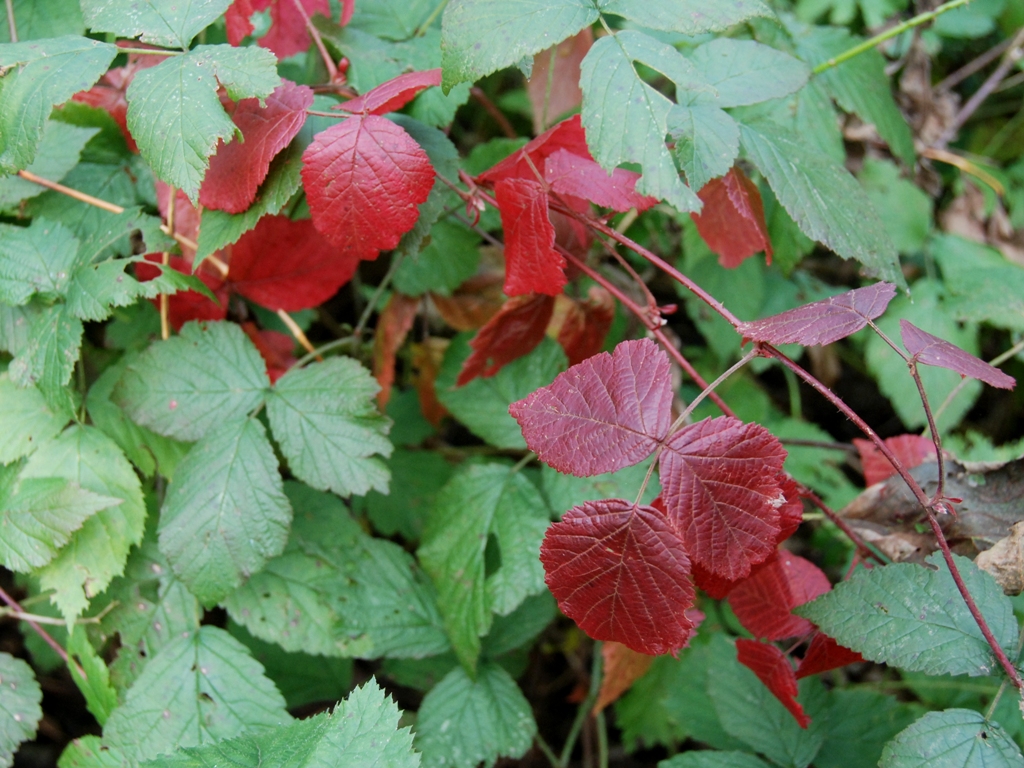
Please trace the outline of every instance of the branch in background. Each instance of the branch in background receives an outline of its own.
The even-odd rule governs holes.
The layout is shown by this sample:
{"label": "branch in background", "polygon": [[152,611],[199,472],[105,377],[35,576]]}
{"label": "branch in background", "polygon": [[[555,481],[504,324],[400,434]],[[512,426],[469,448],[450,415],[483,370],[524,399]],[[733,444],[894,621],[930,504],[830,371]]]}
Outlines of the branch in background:
{"label": "branch in background", "polygon": [[1000,56],[1010,46],[1012,39],[1008,38],[949,75],[932,88],[937,93],[949,91],[964,80],[982,69]]}
{"label": "branch in background", "polygon": [[10,42],[13,43],[18,43],[18,37],[13,6],[13,0],[6,0],[6,10],[9,30]]}
{"label": "branch in background", "polygon": [[501,111],[479,87],[474,86],[470,88],[470,94],[484,109],[494,120],[507,138],[513,139],[518,138],[518,133]]}
{"label": "branch in background", "polygon": [[294,6],[303,19],[307,30],[314,42],[324,62],[331,84],[336,81],[338,74],[337,66],[330,55],[317,29],[313,24],[300,0],[291,0]]}
{"label": "branch in background", "polygon": [[28,618],[19,603],[15,600],[4,590],[0,587],[0,599],[8,606],[22,615],[23,619],[61,658],[68,666],[73,666],[83,680],[88,678],[83,669],[72,659],[70,659],[64,648],[55,640],[33,619]]}

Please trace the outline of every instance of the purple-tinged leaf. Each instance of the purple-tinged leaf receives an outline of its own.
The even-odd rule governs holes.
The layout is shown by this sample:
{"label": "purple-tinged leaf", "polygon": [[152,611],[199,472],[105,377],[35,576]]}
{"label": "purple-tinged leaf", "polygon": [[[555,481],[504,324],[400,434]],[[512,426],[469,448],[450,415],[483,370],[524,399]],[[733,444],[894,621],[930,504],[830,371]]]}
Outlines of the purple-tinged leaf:
{"label": "purple-tinged leaf", "polygon": [[740,323],[737,329],[745,339],[772,344],[798,343],[807,346],[831,344],[864,328],[868,322],[880,316],[894,297],[896,289],[894,285],[883,281],[873,285],[809,304],[756,321]]}
{"label": "purple-tinged leaf", "polygon": [[546,463],[561,472],[583,477],[611,472],[637,463],[651,454],[670,428],[672,394],[669,360],[653,341],[644,339],[620,343],[612,354],[601,353],[571,367],[557,377],[551,384],[512,404],[508,410],[519,423],[528,446]]}
{"label": "purple-tinged leaf", "polygon": [[989,364],[948,342],[918,328],[909,322],[901,319],[900,326],[903,343],[915,362],[952,370],[963,376],[968,376],[982,381],[994,387],[1006,389],[1014,389],[1015,379]]}

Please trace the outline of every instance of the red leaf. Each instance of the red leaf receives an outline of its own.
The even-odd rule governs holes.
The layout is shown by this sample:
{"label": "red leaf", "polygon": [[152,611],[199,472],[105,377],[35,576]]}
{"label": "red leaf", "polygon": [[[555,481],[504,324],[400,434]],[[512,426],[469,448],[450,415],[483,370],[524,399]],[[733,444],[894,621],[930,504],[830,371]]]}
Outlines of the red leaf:
{"label": "red leaf", "polygon": [[591,159],[580,117],[576,115],[559,123],[527,144],[522,148],[477,177],[478,182],[493,184],[503,179],[525,179],[539,182],[544,178],[546,158],[559,150],[567,150],[576,155]]}
{"label": "red leaf", "polygon": [[582,157],[564,149],[558,149],[547,158],[544,165],[544,177],[554,191],[591,201],[597,205],[619,211],[625,211],[635,207],[641,212],[657,203],[655,198],[642,195],[635,191],[635,185],[641,174],[617,167],[610,175],[597,163],[588,157]]}
{"label": "red leaf", "polygon": [[733,588],[728,594],[729,603],[741,624],[756,637],[771,640],[779,640],[808,634],[814,629],[810,621],[790,613],[793,609],[832,589],[828,579],[814,564],[785,550],[780,550],[761,568]]}
{"label": "red leaf", "polygon": [[749,575],[751,566],[767,559],[775,549],[775,542],[781,530],[779,509],[786,501],[780,485],[780,475],[786,452],[778,440],[760,425],[744,423],[732,417],[718,417],[685,427],[669,438],[660,460],[662,495],[670,515],[678,527],[692,559],[717,575],[734,580]]}
{"label": "red leaf", "polygon": [[254,27],[251,23],[250,19],[255,11],[252,5],[252,0],[234,0],[225,13],[225,21],[227,37],[230,44],[237,47],[246,36],[254,32]]}
{"label": "red leaf", "polygon": [[[112,69],[105,73],[93,87],[88,90],[74,94],[73,100],[106,110],[119,126],[131,152],[138,153],[138,148],[127,127],[127,109],[126,92],[134,77],[139,71],[161,63],[162,57],[154,55],[129,54],[128,63],[124,66]],[[148,47],[143,44],[132,41],[134,47]]]}
{"label": "red leaf", "polygon": [[858,653],[840,645],[832,638],[819,631],[813,636],[806,652],[798,667],[796,674],[797,679],[864,661],[863,657]]}
{"label": "red leaf", "polygon": [[257,98],[246,99],[239,102],[233,113],[233,121],[241,131],[243,139],[235,138],[228,144],[219,142],[216,154],[211,158],[210,165],[200,191],[200,201],[205,207],[223,210],[233,214],[245,211],[252,203],[274,157],[288,145],[301,128],[306,118],[305,111],[313,103],[313,92],[308,86],[298,86],[284,79],[281,84],[266,100],[266,107],[261,107]]}
{"label": "red leaf", "polygon": [[425,152],[401,127],[382,117],[374,115],[356,115],[318,134],[304,152],[302,176],[314,224],[319,231],[342,250],[342,255],[350,258],[375,259],[380,251],[394,249],[404,233],[413,227],[419,216],[418,206],[426,200],[434,182],[435,172]]}
{"label": "red leaf", "polygon": [[[194,241],[198,238],[200,222],[200,214],[183,191],[178,190],[175,196],[174,219],[174,231]],[[159,211],[163,219],[167,221],[170,210],[170,199],[171,187],[163,182],[156,179],[155,188]],[[182,246],[182,252],[189,267],[195,254],[193,249]]]}
{"label": "red leaf", "polygon": [[308,219],[294,221],[279,215],[262,217],[254,229],[244,234],[233,248],[228,279],[230,289],[271,310],[295,311],[317,306],[333,296],[339,288],[351,279],[359,263],[358,259],[342,254],[319,234]]}
{"label": "red leaf", "polygon": [[581,63],[593,44],[593,33],[590,27],[585,27],[580,33],[534,56],[532,73],[527,85],[527,91],[532,107],[534,133],[541,133],[561,115],[577,108],[582,102],[582,92],[579,84]]}
{"label": "red leaf", "polygon": [[669,522],[656,509],[623,500],[602,500],[575,507],[549,528],[541,547],[541,557],[546,573],[546,582],[563,612],[575,621],[593,639],[619,641],[636,652],[654,655],[677,651],[688,641],[693,624],[684,611],[693,604],[695,594],[689,575],[689,559]]}
{"label": "red leaf", "polygon": [[294,340],[287,334],[275,331],[258,329],[253,322],[243,322],[240,326],[254,344],[266,363],[268,376],[273,384],[297,361],[294,355]]}
{"label": "red leaf", "polygon": [[735,166],[723,178],[710,180],[697,194],[704,205],[701,214],[691,214],[701,236],[713,252],[719,255],[719,263],[726,268],[736,268],[747,258],[761,251],[766,253],[767,263],[771,263],[772,249],[767,230],[761,197],[757,187]]}
{"label": "red leaf", "polygon": [[495,194],[505,234],[506,279],[503,292],[509,296],[537,293],[557,296],[567,282],[564,270],[566,260],[554,249],[555,231],[548,215],[547,193],[542,183],[523,179],[502,179],[495,184]]}
{"label": "red leaf", "polygon": [[[936,461],[937,457],[933,440],[917,435],[907,434],[885,439],[884,443],[907,469],[912,468],[929,461]],[[853,442],[859,453],[866,485],[870,486],[883,481],[897,473],[896,469],[875,445],[874,443],[866,439],[854,438]]]}
{"label": "red leaf", "polygon": [[779,508],[780,520],[780,532],[776,541],[776,545],[780,544],[796,532],[803,520],[804,507],[798,491],[798,487],[795,480],[783,474],[780,478],[780,486],[787,502]]}
{"label": "red leaf", "polygon": [[[273,51],[278,58],[282,59],[307,50],[311,42],[303,16],[295,6],[295,0],[236,0],[228,9],[225,16],[229,43],[237,46],[247,34],[251,34],[254,28],[249,20],[254,12],[270,9],[271,25],[268,33],[257,41],[260,45]],[[299,0],[307,15],[312,17],[316,12],[330,18],[329,0]]]}
{"label": "red leaf", "polygon": [[801,727],[806,729],[811,721],[797,701],[798,690],[797,679],[787,657],[777,647],[747,639],[738,639],[736,643],[739,662],[753,671],[762,682],[793,716]]}
{"label": "red leaf", "polygon": [[380,115],[400,109],[425,88],[441,85],[441,68],[402,74],[376,87],[359,97],[338,105],[334,109],[357,113]]}
{"label": "red leaf", "polygon": [[541,295],[517,296],[505,302],[501,310],[486,323],[469,343],[474,351],[463,363],[456,385],[463,386],[479,376],[488,377],[495,375],[505,365],[528,353],[538,345],[543,338],[555,304],[552,297]]}
{"label": "red leaf", "polygon": [[560,303],[564,308],[557,339],[567,355],[570,364],[574,365],[600,352],[614,317],[615,306],[613,298],[609,292],[600,286],[592,286],[588,292],[588,299],[580,301],[563,296],[556,297],[556,307],[555,316],[559,315]]}
{"label": "red leaf", "polygon": [[[186,322],[194,320],[221,320],[226,317],[229,294],[220,278],[201,270],[196,275],[217,297],[220,303],[215,303],[205,296],[194,291],[180,291],[167,297],[168,305],[168,319],[171,326],[178,332]],[[160,268],[156,266],[162,259],[161,254],[146,254],[146,260],[154,263],[139,262],[135,263],[135,276],[141,282],[146,282],[155,278],[161,274]],[[184,274],[192,274],[191,264],[182,257],[171,255],[169,261],[170,267]],[[159,299],[152,299],[153,304],[159,307]]]}
{"label": "red leaf", "polygon": [[508,410],[519,423],[528,446],[546,463],[561,472],[581,476],[590,476],[613,471],[639,462],[651,454],[670,428],[672,391],[668,357],[652,340],[643,339],[620,343],[612,354],[601,353],[573,366],[555,378],[551,385],[538,389],[526,398],[512,404]]}
{"label": "red leaf", "polygon": [[1013,389],[1015,385],[1014,378],[956,346],[918,328],[909,322],[901,319],[900,326],[903,343],[915,362],[952,370],[963,376],[969,376],[998,388]]}
{"label": "red leaf", "polygon": [[594,716],[619,698],[641,677],[647,672],[654,660],[654,656],[637,652],[618,642],[610,641],[604,643],[601,649],[603,665],[600,690],[592,710]]}
{"label": "red leaf", "polygon": [[884,281],[873,285],[855,290],[812,303],[756,321],[740,323],[737,329],[745,339],[773,344],[797,343],[807,346],[831,344],[864,328],[868,322],[882,315],[895,294],[895,286]]}
{"label": "red leaf", "polygon": [[379,407],[382,411],[390,399],[391,389],[395,379],[396,352],[404,342],[414,322],[421,303],[419,298],[406,296],[396,292],[391,297],[380,315],[376,326],[373,361],[374,375],[381,387],[377,397]]}

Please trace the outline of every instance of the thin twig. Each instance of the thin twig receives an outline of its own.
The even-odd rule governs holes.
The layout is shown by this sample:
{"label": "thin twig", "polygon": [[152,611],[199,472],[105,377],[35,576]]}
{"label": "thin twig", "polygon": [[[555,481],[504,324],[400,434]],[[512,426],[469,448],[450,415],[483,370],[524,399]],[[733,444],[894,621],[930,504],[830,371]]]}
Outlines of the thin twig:
{"label": "thin twig", "polygon": [[387,272],[378,285],[361,315],[353,332],[353,337],[360,340],[364,331],[374,311],[379,300],[389,285],[400,265],[402,260],[402,256],[393,256]]}
{"label": "thin twig", "polygon": [[[159,297],[159,310],[161,330],[161,339],[168,340],[170,335],[169,314],[169,296],[165,293],[161,293]],[[177,190],[171,186],[168,204],[167,225],[172,239],[175,228],[175,219]],[[169,261],[170,255],[168,251],[163,251],[161,255],[161,261],[164,273],[169,269]]]}
{"label": "thin twig", "polygon": [[10,41],[12,43],[18,43],[18,36],[13,5],[13,0],[6,0],[6,10],[8,22]]}
{"label": "thin twig", "polygon": [[855,446],[849,443],[791,438],[780,438],[780,442],[784,445],[789,445],[803,447],[811,447],[829,450],[835,450],[850,453],[856,453],[857,451]]}
{"label": "thin twig", "polygon": [[300,344],[308,353],[313,355],[317,361],[322,362],[323,358],[318,354],[306,335],[293,318],[284,309],[277,309],[277,315]]}
{"label": "thin twig", "polygon": [[294,367],[300,368],[315,359],[322,360],[322,355],[335,349],[350,345],[356,336],[345,336],[328,342],[308,353],[297,361]]}
{"label": "thin twig", "polygon": [[479,87],[474,86],[470,88],[470,95],[480,103],[480,104],[488,114],[498,125],[507,138],[514,139],[518,137],[518,133],[506,117],[501,111]]}
{"label": "thin twig", "polygon": [[891,559],[864,539],[840,516],[833,510],[827,506],[817,494],[805,486],[799,484],[798,489],[800,497],[808,500],[816,507],[850,539],[863,557],[870,557],[883,565],[890,563]]}
{"label": "thin twig", "polygon": [[[87,679],[87,676],[82,668],[72,659],[70,659],[64,648],[55,640],[34,619],[24,618],[25,622],[59,655],[64,662],[70,666],[74,666],[83,679]],[[18,602],[11,597],[1,586],[0,588],[0,599],[11,608],[20,613],[27,616]]]}
{"label": "thin twig", "polygon": [[[941,405],[935,412],[935,419],[938,420],[950,404],[971,379],[967,378],[962,378],[949,394]],[[999,355],[989,361],[989,364],[995,367],[1000,365],[1024,350],[1024,338],[1013,346]],[[923,434],[927,435],[927,431]]]}
{"label": "thin twig", "polygon": [[933,91],[938,93],[949,91],[965,79],[987,66],[1004,52],[1012,42],[1012,38],[1007,38],[998,44],[955,71],[934,86]]}
{"label": "thin twig", "polygon": [[330,112],[308,109],[304,112],[308,115],[327,117],[338,119],[346,118],[351,116],[351,113],[345,112]]}
{"label": "thin twig", "polygon": [[603,667],[602,643],[596,641],[592,649],[593,658],[589,691],[585,700],[581,702],[575,718],[572,724],[559,760],[559,767],[567,768],[574,748],[585,719],[589,716],[600,690]]}
{"label": "thin twig", "polygon": [[118,53],[138,55],[178,56],[183,55],[183,51],[179,51],[151,48],[135,48],[118,46]]}
{"label": "thin twig", "polygon": [[932,505],[942,502],[945,496],[945,479],[944,454],[941,443],[941,438],[937,428],[936,423],[915,359],[909,363],[909,371],[914,380],[925,412],[929,430],[936,453],[938,470],[937,487],[932,499]]}
{"label": "thin twig", "polygon": [[559,758],[558,757],[548,743],[538,731],[535,735],[535,742],[537,746],[547,759],[552,768],[560,768]]}
{"label": "thin twig", "polygon": [[310,36],[313,40],[327,68],[329,81],[333,83],[337,78],[338,73],[336,65],[328,52],[319,32],[313,24],[300,0],[292,0],[294,6],[304,21],[307,30]]}
{"label": "thin twig", "polygon": [[977,164],[948,150],[935,147],[927,147],[920,152],[921,156],[951,165],[973,176],[987,184],[1000,196],[1005,195],[1005,187],[999,180],[984,170]]}
{"label": "thin twig", "polygon": [[441,0],[424,22],[418,27],[415,33],[415,37],[422,37],[427,32],[439,15],[443,12],[449,1],[450,0]]}

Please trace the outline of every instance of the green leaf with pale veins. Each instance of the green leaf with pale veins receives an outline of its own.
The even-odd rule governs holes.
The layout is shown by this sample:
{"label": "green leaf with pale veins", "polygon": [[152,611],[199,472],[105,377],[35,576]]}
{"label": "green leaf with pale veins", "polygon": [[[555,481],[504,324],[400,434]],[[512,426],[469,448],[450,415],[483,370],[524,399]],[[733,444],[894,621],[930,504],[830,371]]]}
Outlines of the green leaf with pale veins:
{"label": "green leaf with pale veins", "polygon": [[844,258],[858,260],[869,274],[906,288],[906,281],[899,267],[898,256],[878,216],[860,185],[842,165],[808,149],[806,142],[769,120],[741,124],[741,146],[744,153],[764,175],[779,201],[805,234],[828,247]]}
{"label": "green leaf with pale veins", "polygon": [[394,276],[394,287],[405,295],[419,296],[432,291],[446,297],[476,273],[480,260],[479,247],[480,237],[463,225],[442,219],[429,229],[430,241],[419,253],[412,253],[401,262]]}
{"label": "green leaf with pale veins", "polygon": [[140,298],[154,298],[158,295],[190,290],[213,297],[205,284],[196,276],[182,273],[159,264],[153,265],[162,271],[156,278],[142,283],[124,271],[129,265],[145,261],[143,256],[124,259],[112,259],[80,267],[75,273],[68,288],[66,301],[68,312],[83,320],[94,321],[105,320],[112,312],[113,308],[131,305]]}
{"label": "green leaf with pale veins", "polygon": [[[418,558],[436,586],[446,629],[459,659],[467,669],[474,670],[481,645],[480,638],[488,633],[494,612],[504,615],[512,612],[526,597],[544,590],[544,572],[539,560],[539,548],[549,521],[547,506],[535,487],[520,473],[513,473],[503,464],[472,465],[451,479],[438,494],[427,521]],[[488,549],[499,566],[488,573]]]}
{"label": "green leaf with pale veins", "polygon": [[38,390],[32,387],[24,388],[15,385],[7,374],[0,374],[0,402],[3,406],[0,410],[0,464],[7,464],[30,454],[40,446],[60,433],[67,422],[64,416],[51,410]]}
{"label": "green leaf with pale veins", "polygon": [[675,141],[674,156],[685,174],[690,188],[698,192],[711,179],[723,176],[732,168],[739,151],[739,127],[732,117],[717,106],[709,103],[686,106],[674,106],[669,113],[667,121],[667,130]]}
{"label": "green leaf with pale veins", "polygon": [[[59,37],[63,35],[82,35],[85,30],[78,0],[13,0],[13,8],[16,28],[19,40],[25,41]],[[5,23],[0,23],[0,43],[10,43],[9,26]]]}
{"label": "green leaf with pale veins", "polygon": [[196,443],[178,466],[161,511],[159,534],[160,550],[167,558],[176,574],[205,605],[215,604],[284,550],[292,514],[290,505],[284,494],[276,457],[262,424],[255,418],[229,420],[219,424]]}
{"label": "green leaf with pale veins", "polygon": [[[50,119],[44,126],[37,157],[26,170],[47,180],[58,182],[78,163],[82,150],[88,141],[100,131],[96,128],[83,128]],[[47,188],[14,175],[0,179],[0,209],[15,207],[20,202],[44,193]]]}
{"label": "green leaf with pale veins", "polygon": [[127,91],[128,108],[127,117],[128,127],[142,154],[158,177],[170,185],[183,190],[196,205],[199,188],[219,140],[230,141],[237,129],[224,110],[217,94],[218,82],[224,86],[231,98],[267,97],[280,82],[276,69],[276,59],[272,53],[261,47],[236,48],[228,45],[198,46],[187,54],[171,57],[156,66],[137,73]]}
{"label": "green leaf with pale veins", "polygon": [[483,76],[512,65],[573,35],[597,21],[599,14],[593,3],[586,0],[524,0],[517,2],[502,0],[454,0],[445,10],[442,22],[442,58],[443,76],[442,85],[446,92],[461,82],[474,81]]}
{"label": "green leaf with pale veins", "polygon": [[62,303],[43,309],[33,320],[26,344],[11,363],[8,370],[12,380],[20,386],[37,386],[51,409],[59,413],[66,413],[72,401],[72,394],[64,387],[70,380],[75,365],[79,358],[84,327],[81,321],[70,314]]}
{"label": "green leaf with pale veins", "polygon": [[[940,554],[936,552],[925,561],[938,570],[911,563],[900,563],[856,572],[832,591],[795,611],[816,624],[839,644],[858,652],[868,659],[910,671],[938,674],[991,675],[1000,668],[992,651],[963,600]],[[1000,646],[1012,657],[1018,633],[1012,604],[992,577],[979,569],[968,559],[955,556],[958,569]]]}
{"label": "green leaf with pale veins", "polygon": [[460,666],[454,669],[424,697],[417,718],[416,746],[423,756],[423,768],[474,768],[481,763],[491,767],[499,757],[520,758],[531,748],[537,728],[530,705],[509,673],[492,661],[482,665],[474,681]]}
{"label": "green leaf with pale veins", "polygon": [[[862,688],[832,689],[829,695],[830,701],[827,717],[830,725],[823,744],[815,759],[815,768],[876,768],[885,743],[913,722],[925,709],[920,703],[910,704],[898,701],[892,696],[878,691]],[[851,744],[857,744],[857,749],[851,751]]]}
{"label": "green leaf with pale veins", "polygon": [[109,668],[93,647],[84,628],[80,628],[70,634],[67,644],[67,653],[80,666],[86,676],[81,675],[74,664],[68,664],[69,673],[85,699],[87,708],[101,726],[105,724],[111,713],[118,705],[117,693],[110,684],[109,675]]}
{"label": "green leaf with pale veins", "polygon": [[127,758],[118,750],[114,750],[104,747],[99,736],[87,735],[78,738],[69,743],[62,753],[58,762],[58,768],[123,768],[127,763]]}
{"label": "green leaf with pale veins", "polygon": [[115,443],[93,427],[74,425],[30,456],[22,473],[22,480],[32,477],[59,477],[78,484],[82,488],[97,494],[121,499],[121,503],[90,516],[52,562],[37,571],[42,588],[56,590],[52,599],[69,623],[82,612],[90,599],[104,590],[114,577],[122,573],[130,548],[141,541],[145,523],[146,511],[138,476]]}
{"label": "green leaf with pale veins", "polygon": [[380,456],[389,457],[393,447],[386,436],[391,422],[378,411],[374,397],[380,388],[367,369],[352,358],[336,357],[301,368],[294,368],[277,381],[267,400],[267,412],[274,435],[294,474],[314,488],[332,491],[342,496],[363,495],[372,489],[387,493],[390,474]]}
{"label": "green leaf with pale veins", "polygon": [[636,184],[637,191],[668,202],[682,212],[699,211],[702,205],[694,192],[683,183],[665,143],[668,119],[673,103],[641,78],[634,63],[638,61],[659,72],[676,84],[678,101],[682,102],[701,93],[713,94],[691,63],[674,48],[640,32],[628,30],[598,39],[582,62],[580,84],[584,95],[582,117],[589,147],[595,159],[608,170],[628,162],[640,164],[643,174]]}
{"label": "green leaf with pale veins", "polygon": [[31,667],[25,662],[6,653],[0,653],[0,679],[3,685],[3,696],[0,696],[0,765],[9,766],[13,763],[15,751],[22,742],[34,738],[38,724],[42,716],[41,704],[42,693]]}
{"label": "green leaf with pale veins", "polygon": [[886,745],[879,763],[880,768],[1022,768],[1024,759],[1019,748],[998,723],[987,721],[981,713],[964,709],[951,709],[941,712],[930,712],[899,734]]}
{"label": "green leaf with pale veins", "polygon": [[131,0],[81,0],[82,11],[87,26],[94,32],[110,32],[126,38],[139,38],[143,42],[162,47],[187,49],[195,36],[224,13],[230,4],[229,0]]}
{"label": "green leaf with pale veins", "polygon": [[411,556],[395,544],[368,536],[352,518],[339,498],[290,482],[285,487],[296,514],[285,553],[271,561],[224,602],[232,619],[258,638],[281,645],[286,650],[327,656],[358,657],[423,657],[445,652],[449,647],[438,612],[434,590]]}
{"label": "green leaf with pale veins", "polygon": [[28,478],[18,481],[19,463],[0,467],[0,562],[11,570],[25,572],[49,563],[87,519],[99,511],[121,503],[120,499],[93,493],[63,478]]}
{"label": "green leaf with pale veins", "polygon": [[393,702],[372,679],[353,692],[332,711],[276,728],[201,747],[188,748],[143,764],[145,768],[203,768],[214,765],[235,768],[258,768],[262,766],[287,766],[291,768],[320,768],[324,766],[344,766],[348,768],[418,768],[421,759],[412,749],[412,736],[408,728],[398,728],[401,712]]}
{"label": "green leaf with pale veins", "polygon": [[0,350],[7,352],[15,356],[25,349],[29,340],[31,328],[42,311],[42,305],[38,302],[34,302],[18,307],[12,306],[0,301]]}
{"label": "green leaf with pale veins", "polygon": [[754,104],[794,93],[807,83],[810,71],[806,64],[782,51],[753,41],[718,38],[697,48],[689,58],[698,71],[717,93],[717,105],[723,107],[734,107]]}
{"label": "green leaf with pale veins", "polygon": [[248,731],[278,727],[291,722],[283,698],[245,647],[223,630],[212,626],[204,626],[169,643],[149,662],[133,686],[129,689],[121,706],[114,710],[104,728],[103,744],[122,751],[133,762],[146,760],[182,748],[212,743],[238,736]]}
{"label": "green leaf with pale veins", "polygon": [[160,434],[188,441],[197,440],[218,425],[244,416],[261,404],[270,384],[264,361],[253,344],[237,324],[225,322],[193,323],[184,325],[179,336],[155,343],[128,366],[114,393],[113,400],[136,422]]}
{"label": "green leaf with pale veins", "polygon": [[0,69],[15,67],[0,79],[0,172],[13,173],[28,166],[34,160],[45,126],[53,107],[66,101],[77,92],[89,89],[106,71],[117,52],[117,47],[71,34],[51,39],[10,44],[0,47]]}
{"label": "green leaf with pale veins", "polygon": [[753,17],[775,18],[774,12],[761,0],[718,0],[711,2],[704,0],[599,0],[597,4],[602,12],[622,16],[642,26],[658,30],[694,35],[715,31],[720,31]]}
{"label": "green leaf with pale veins", "polygon": [[46,299],[57,299],[65,294],[76,264],[79,243],[72,232],[61,224],[35,218],[27,228],[0,223],[0,301],[15,306],[26,304],[32,296],[37,294]]}

